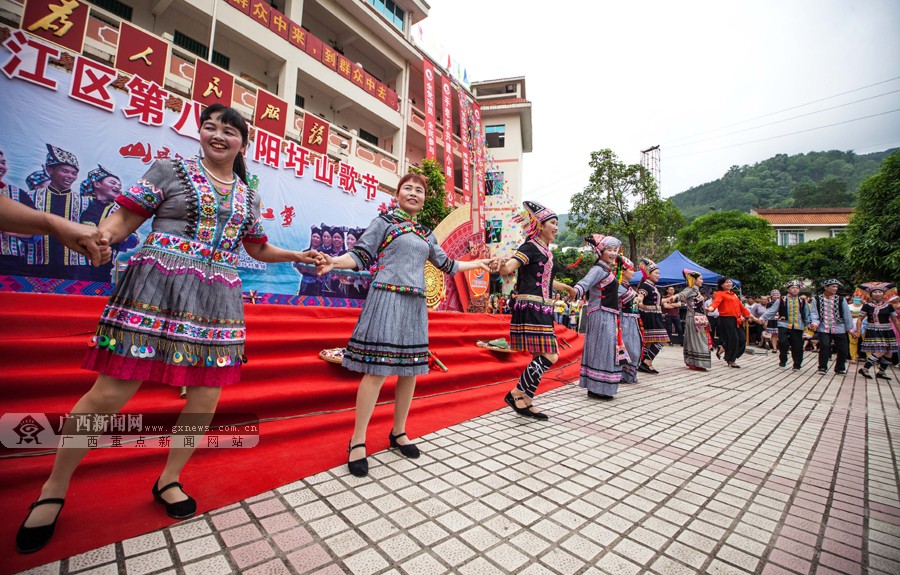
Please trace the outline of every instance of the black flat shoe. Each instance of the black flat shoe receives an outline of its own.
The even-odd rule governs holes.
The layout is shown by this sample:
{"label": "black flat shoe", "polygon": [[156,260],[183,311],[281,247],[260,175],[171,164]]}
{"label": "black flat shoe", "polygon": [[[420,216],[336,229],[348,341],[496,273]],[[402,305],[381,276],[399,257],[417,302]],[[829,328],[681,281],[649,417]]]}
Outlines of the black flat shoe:
{"label": "black flat shoe", "polygon": [[879,371],[875,373],[875,378],[882,379],[889,381],[892,379],[884,373],[885,372]]}
{"label": "black flat shoe", "polygon": [[[33,553],[41,549],[48,544],[54,533],[56,523],[64,503],[64,499],[60,498],[48,498],[33,502],[29,507],[29,513],[17,532],[16,541],[16,548],[19,553],[26,554]],[[60,507],[52,522],[48,524],[34,527],[25,527],[25,523],[30,515],[31,512],[35,507],[47,504],[58,504]]]}
{"label": "black flat shoe", "polygon": [[655,370],[650,369],[645,362],[640,362],[637,369],[639,372],[648,373],[654,373]]}
{"label": "black flat shoe", "polygon": [[416,445],[412,444],[401,445],[396,440],[399,438],[408,435],[404,432],[395,436],[392,432],[389,435],[390,447],[398,448],[401,454],[408,458],[417,459],[420,455],[420,451]]}
{"label": "black flat shoe", "polygon": [[546,421],[549,420],[549,416],[545,413],[533,410],[534,406],[533,405],[528,407],[529,412],[534,419],[542,421]]}
{"label": "black flat shoe", "polygon": [[504,398],[504,400],[516,413],[525,417],[533,417],[532,411],[526,407],[520,408],[516,406],[516,400],[509,391]]}
{"label": "black flat shoe", "polygon": [[163,505],[168,515],[173,518],[178,519],[186,519],[192,517],[196,512],[197,506],[196,501],[185,493],[188,499],[172,503],[165,501],[160,495],[166,491],[175,488],[183,489],[183,485],[178,482],[173,482],[168,484],[161,489],[158,488],[158,479],[153,485],[152,494],[156,502]]}
{"label": "black flat shoe", "polygon": [[864,377],[866,379],[872,379],[872,377],[865,369],[861,368],[857,372]]}
{"label": "black flat shoe", "polygon": [[[367,456],[357,460],[351,461],[348,460],[348,468],[351,474],[357,477],[366,477],[368,473],[368,465]],[[354,449],[361,447],[365,448],[365,443],[348,446],[348,455]]]}
{"label": "black flat shoe", "polygon": [[734,363],[730,364],[727,365],[731,368],[735,368],[739,369],[741,367],[738,364]]}
{"label": "black flat shoe", "polygon": [[717,358],[721,360],[722,356],[723,349],[720,347],[719,346],[716,350],[715,354]]}
{"label": "black flat shoe", "polygon": [[612,396],[599,394],[589,391],[587,393],[588,398],[593,399],[608,401],[612,400],[615,398]]}

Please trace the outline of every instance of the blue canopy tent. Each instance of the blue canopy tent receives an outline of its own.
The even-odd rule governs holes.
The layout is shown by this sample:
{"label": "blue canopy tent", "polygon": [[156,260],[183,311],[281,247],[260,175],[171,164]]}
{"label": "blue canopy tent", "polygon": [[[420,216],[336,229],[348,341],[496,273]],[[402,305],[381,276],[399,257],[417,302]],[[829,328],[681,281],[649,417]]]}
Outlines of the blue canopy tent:
{"label": "blue canopy tent", "polygon": [[[657,263],[660,271],[660,278],[656,285],[664,286],[676,284],[684,284],[685,280],[682,271],[686,268],[694,270],[702,274],[704,286],[710,286],[714,288],[716,282],[722,275],[702,267],[685,256],[680,251],[676,250],[663,260]],[[642,273],[638,272],[630,283],[633,284],[638,284],[642,277]],[[732,278],[736,287],[740,287],[740,282]]]}

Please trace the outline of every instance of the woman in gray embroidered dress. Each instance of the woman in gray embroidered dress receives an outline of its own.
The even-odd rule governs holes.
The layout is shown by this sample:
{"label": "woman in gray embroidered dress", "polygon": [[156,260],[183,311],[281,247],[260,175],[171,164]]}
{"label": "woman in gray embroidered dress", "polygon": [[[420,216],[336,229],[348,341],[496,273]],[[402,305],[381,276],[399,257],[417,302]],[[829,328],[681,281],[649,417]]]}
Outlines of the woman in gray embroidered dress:
{"label": "woman in gray embroidered dress", "polygon": [[684,329],[684,341],[683,345],[684,361],[688,368],[697,371],[705,371],[711,368],[711,350],[713,346],[709,323],[705,311],[705,299],[699,289],[703,284],[702,273],[684,268],[683,273],[688,286],[679,293],[662,300],[667,303],[678,301],[686,303],[686,313]]}
{"label": "woman in gray embroidered dress", "polygon": [[[200,117],[200,142],[204,157],[198,159],[156,162],[138,183],[116,199],[122,207],[98,225],[106,246],[121,242],[153,216],[152,231],[113,290],[81,367],[100,372],[93,386],[71,409],[70,414],[117,414],[147,379],[173,386],[187,386],[187,400],[176,425],[208,425],[214,415],[222,387],[239,381],[243,357],[245,330],[240,280],[235,267],[240,246],[252,257],[266,263],[300,261],[323,264],[325,260],[315,252],[288,251],[269,244],[260,220],[258,195],[246,186],[246,170],[243,157],[248,141],[248,125],[236,110],[217,104],[206,108]],[[17,550],[22,553],[36,552],[50,541],[73,473],[89,450],[87,446],[58,449],[51,474],[17,534]],[[152,488],[153,499],[173,518],[184,519],[196,513],[197,502],[183,491],[179,476],[195,448],[176,444],[175,436],[165,466]],[[75,417],[69,417],[60,435],[75,435]]]}
{"label": "woman in gray embroidered dress", "polygon": [[428,373],[428,335],[424,269],[426,261],[430,261],[439,269],[449,274],[479,268],[489,271],[488,260],[460,262],[450,259],[441,248],[432,232],[414,220],[424,204],[426,181],[420,174],[406,174],[398,183],[399,208],[376,218],[371,222],[352,250],[338,257],[326,257],[327,264],[318,267],[321,274],[336,269],[367,269],[377,260],[366,302],[346,349],[342,365],[348,369],[364,373],[357,392],[355,425],[348,452],[348,468],[353,475],[362,477],[368,474],[368,464],[365,452],[366,431],[382,386],[388,375],[398,375],[395,393],[394,422],[388,441],[406,457],[417,458],[420,450],[406,436],[406,422],[412,399],[417,375]]}
{"label": "woman in gray embroidered dress", "polygon": [[622,383],[638,383],[637,372],[641,361],[642,347],[642,335],[641,331],[639,307],[644,297],[628,284],[635,275],[636,265],[629,259],[620,255],[617,266],[617,276],[619,276],[619,293],[621,315],[620,319],[623,343],[628,355],[628,362],[622,366]]}
{"label": "woman in gray embroidered dress", "polygon": [[594,234],[584,239],[598,256],[597,262],[575,286],[577,300],[588,294],[588,303],[583,309],[587,316],[584,347],[580,372],[579,386],[587,389],[588,398],[608,401],[615,398],[622,375],[622,365],[628,359],[621,337],[618,283],[613,268],[622,247],[621,241],[614,237]]}

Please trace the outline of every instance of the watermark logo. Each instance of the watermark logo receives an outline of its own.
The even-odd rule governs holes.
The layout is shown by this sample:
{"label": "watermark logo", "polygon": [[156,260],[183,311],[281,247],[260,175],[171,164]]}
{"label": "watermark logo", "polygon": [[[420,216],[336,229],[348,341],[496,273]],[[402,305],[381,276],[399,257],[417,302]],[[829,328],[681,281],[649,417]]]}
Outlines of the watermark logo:
{"label": "watermark logo", "polygon": [[25,444],[33,444],[36,446],[41,444],[39,434],[47,428],[30,414],[22,418],[20,422],[12,429],[19,437],[18,445]]}

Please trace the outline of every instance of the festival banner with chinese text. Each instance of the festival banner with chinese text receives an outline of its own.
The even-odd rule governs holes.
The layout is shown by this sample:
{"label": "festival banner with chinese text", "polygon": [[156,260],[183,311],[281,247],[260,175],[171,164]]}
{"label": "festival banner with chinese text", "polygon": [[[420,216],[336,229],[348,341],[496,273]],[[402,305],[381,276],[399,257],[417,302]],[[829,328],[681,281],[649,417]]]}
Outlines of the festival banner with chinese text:
{"label": "festival banner with chinese text", "polygon": [[425,103],[426,153],[426,158],[436,160],[436,120],[435,95],[434,78],[435,74],[433,64],[427,59],[423,61],[424,74],[423,72]]}
{"label": "festival banner with chinese text", "polygon": [[[118,74],[113,69],[76,54],[72,72],[50,67],[46,61],[60,52],[17,29],[0,48],[0,91],[3,95],[4,114],[0,115],[0,147],[8,169],[0,174],[0,193],[36,208],[52,194],[65,198],[69,219],[96,224],[116,208],[113,200],[119,189],[133,185],[155,161],[195,157],[198,150],[197,136],[200,105],[189,100],[166,100],[158,97],[159,86],[134,76],[123,91],[112,86]],[[258,128],[246,151],[250,184],[260,191],[263,225],[271,243],[287,249],[304,250],[312,246],[338,254],[352,246],[372,219],[391,204],[392,197],[377,190],[378,179],[344,162],[336,163],[276,134]],[[55,257],[48,237],[0,235],[0,290],[103,295],[109,293],[110,282],[147,235],[151,225],[148,220],[130,240],[117,247],[115,262],[95,269],[78,254],[68,253],[61,259]],[[239,266],[245,292],[259,292],[262,301],[298,302],[305,305],[360,306],[368,288],[367,273],[341,272],[318,278],[309,269],[287,263],[264,265],[242,254]],[[46,166],[66,165],[68,176]]]}
{"label": "festival banner with chinese text", "polygon": [[458,90],[460,128],[462,171],[462,183],[464,205],[470,203],[471,190],[470,171],[470,164],[471,160],[470,156],[469,115],[469,106],[467,96],[461,86]]}
{"label": "festival banner with chinese text", "polygon": [[455,197],[454,188],[454,152],[453,129],[452,89],[450,79],[443,75],[441,79],[443,135],[444,159],[444,168],[446,199],[446,204],[449,208],[453,206]]}

